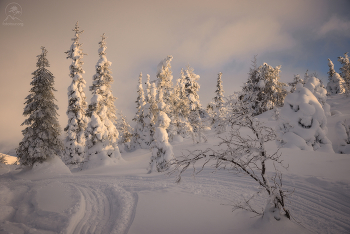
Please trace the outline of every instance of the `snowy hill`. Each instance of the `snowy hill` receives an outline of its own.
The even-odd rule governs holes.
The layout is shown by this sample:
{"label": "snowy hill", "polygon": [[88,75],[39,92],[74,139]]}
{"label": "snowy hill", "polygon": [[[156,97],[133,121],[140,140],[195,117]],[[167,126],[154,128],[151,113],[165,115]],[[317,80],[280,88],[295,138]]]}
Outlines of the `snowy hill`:
{"label": "snowy hill", "polygon": [[[257,184],[250,178],[225,171],[215,171],[209,166],[193,178],[191,170],[185,171],[180,184],[174,183],[175,178],[161,173],[148,174],[146,169],[151,156],[151,151],[139,149],[133,152],[121,154],[125,160],[117,165],[100,167],[71,173],[58,157],[36,166],[31,170],[15,170],[17,166],[10,165],[6,168],[0,168],[0,233],[127,233],[131,234],[150,233],[350,233],[350,155],[288,149],[281,149],[282,157],[285,163],[289,165],[288,169],[283,171],[283,186],[294,192],[289,198],[288,207],[291,211],[294,220],[283,219],[279,221],[258,217],[244,211],[231,211],[231,203],[256,191]],[[328,99],[332,114],[328,119],[329,136],[335,149],[337,145],[337,133],[334,129],[336,122],[349,117],[350,111],[348,99],[340,95]],[[194,145],[189,138],[172,145],[176,157],[189,150],[203,149],[216,145],[219,141],[217,135],[212,131],[206,132],[208,142]],[[271,117],[272,111],[261,114],[258,118],[268,126],[275,127],[277,123]],[[277,146],[275,142],[267,144],[268,150],[275,150]],[[257,205],[265,206],[266,201],[258,198]],[[273,170],[271,164],[268,169]]]}

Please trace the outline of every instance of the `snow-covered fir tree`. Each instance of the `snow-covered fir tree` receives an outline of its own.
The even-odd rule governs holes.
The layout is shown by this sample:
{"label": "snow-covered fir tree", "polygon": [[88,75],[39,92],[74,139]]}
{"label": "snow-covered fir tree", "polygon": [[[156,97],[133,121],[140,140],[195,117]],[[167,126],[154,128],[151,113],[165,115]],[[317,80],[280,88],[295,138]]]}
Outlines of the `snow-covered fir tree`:
{"label": "snow-covered fir tree", "polygon": [[188,119],[192,127],[194,135],[194,141],[198,143],[203,141],[202,140],[206,141],[206,138],[203,133],[203,129],[204,127],[200,116],[201,106],[198,93],[200,86],[197,81],[199,80],[200,76],[194,73],[194,69],[188,66],[185,72],[185,92],[189,102],[190,113]]}
{"label": "snow-covered fir tree", "polygon": [[343,78],[344,82],[345,93],[348,97],[350,94],[350,61],[348,55],[348,53],[346,53],[345,52],[344,57],[338,57],[338,61],[342,64],[342,68],[341,66],[340,70],[341,71],[340,76]]}
{"label": "snow-covered fir tree", "polygon": [[184,71],[185,70],[181,69],[180,77],[177,81],[177,83],[174,91],[174,95],[173,116],[171,124],[170,122],[170,127],[174,126],[173,127],[176,132],[173,137],[175,137],[176,135],[177,141],[181,141],[184,137],[192,136],[192,127],[188,119],[190,112],[189,104],[189,100],[187,97],[185,88],[186,80],[186,76],[184,75]]}
{"label": "snow-covered fir tree", "polygon": [[156,117],[158,112],[157,97],[157,91],[156,84],[153,82],[154,83],[150,84],[150,89],[147,88],[147,93],[148,101],[144,106],[143,110],[144,116],[144,126],[142,138],[141,143],[141,147],[144,148],[149,148],[153,140],[154,129],[155,125]]}
{"label": "snow-covered fir tree", "polygon": [[173,94],[173,83],[172,81],[173,77],[171,69],[171,62],[173,58],[172,56],[167,56],[164,60],[160,62],[157,69],[158,69],[157,74],[157,90],[163,90],[164,98],[164,105],[165,103],[164,110],[163,110],[171,119],[172,115],[172,108],[173,110],[172,102],[171,98],[173,97],[172,92]]}
{"label": "snow-covered fir tree", "polygon": [[144,148],[143,143],[145,141],[144,136],[144,129],[145,125],[144,118],[144,107],[146,103],[145,101],[145,97],[142,84],[142,73],[140,73],[139,78],[139,80],[137,89],[138,97],[137,95],[136,105],[137,111],[133,120],[136,124],[134,130],[132,142],[132,148],[136,149],[137,148]]}
{"label": "snow-covered fir tree", "polygon": [[110,68],[111,64],[106,57],[106,49],[105,34],[103,34],[98,51],[100,58],[96,65],[96,73],[93,77],[93,84],[89,87],[92,94],[91,102],[88,108],[87,113],[88,117],[90,117],[90,121],[86,130],[87,143],[89,159],[88,160],[96,159],[100,158],[101,160],[109,158],[118,160],[122,159],[118,146],[119,133],[115,125],[116,117],[116,110],[114,104],[115,97],[112,95],[111,86],[113,80]]}
{"label": "snow-covered fir tree", "polygon": [[329,59],[328,60],[328,67],[329,65],[328,78],[329,82],[327,84],[327,94],[330,95],[345,93],[345,87],[344,89],[345,83],[342,77],[335,71],[333,62]]}
{"label": "snow-covered fir tree", "polygon": [[38,55],[37,68],[32,74],[33,76],[31,84],[30,94],[26,98],[25,106],[23,114],[27,119],[21,124],[27,126],[22,132],[23,138],[16,151],[19,161],[21,165],[31,166],[37,163],[41,163],[50,158],[57,156],[61,156],[63,145],[60,139],[60,126],[57,117],[57,113],[58,107],[55,103],[54,90],[54,75],[46,68],[50,66],[47,57],[47,51],[45,47],[41,47],[42,53]]}
{"label": "snow-covered fir tree", "polygon": [[130,150],[132,146],[131,145],[134,130],[133,129],[128,122],[126,116],[124,115],[120,112],[119,115],[118,123],[117,124],[117,129],[120,135],[118,143],[121,146],[119,147],[121,151],[128,151]]}
{"label": "snow-covered fir tree", "polygon": [[288,83],[289,86],[291,87],[290,92],[293,93],[295,91],[296,87],[296,86],[298,83],[305,84],[304,80],[300,78],[300,75],[298,74],[296,75],[294,75],[293,82]]}
{"label": "snow-covered fir tree", "polygon": [[88,120],[86,116],[87,103],[84,90],[86,83],[82,75],[86,72],[82,68],[83,63],[82,58],[83,60],[84,53],[82,52],[81,43],[79,42],[80,36],[83,32],[83,29],[81,32],[77,22],[73,30],[75,34],[72,40],[73,42],[70,49],[66,52],[67,58],[73,60],[69,68],[70,70],[70,77],[72,78],[72,82],[68,89],[68,108],[67,112],[68,119],[68,123],[64,130],[66,132],[65,147],[65,164],[74,164],[78,163],[83,162],[85,154],[85,129],[86,129]]}
{"label": "snow-covered fir tree", "polygon": [[150,75],[148,73],[147,75],[147,79],[145,83],[146,85],[146,90],[145,101],[146,103],[149,102],[150,98],[151,90]]}
{"label": "snow-covered fir tree", "polygon": [[327,96],[327,91],[324,87],[320,80],[317,77],[313,76],[309,76],[305,81],[304,87],[309,89],[317,99],[322,106],[323,109],[327,117],[331,115],[330,110],[330,106],[327,102],[326,104]]}
{"label": "snow-covered fir tree", "polygon": [[243,90],[243,94],[242,98],[251,108],[255,116],[272,109],[276,106],[279,107],[283,106],[284,99],[287,94],[287,90],[285,88],[287,85],[279,81],[280,65],[274,68],[271,66],[265,63],[258,68],[256,68],[256,62],[254,59],[253,66],[249,73],[249,77],[247,83],[244,84]]}
{"label": "snow-covered fir tree", "polygon": [[279,142],[282,147],[299,149],[303,150],[314,151],[333,152],[332,143],[326,136],[327,130],[327,119],[321,104],[309,89],[304,87],[300,83],[297,84],[295,92],[288,94],[284,101],[284,105],[281,109],[280,114],[279,123],[277,127],[277,133]]}
{"label": "snow-covered fir tree", "polygon": [[216,95],[214,98],[213,106],[211,114],[211,122],[212,126],[217,132],[218,133],[224,132],[225,130],[225,114],[226,116],[224,97],[224,92],[222,84],[222,75],[221,71],[218,75],[217,82],[217,87],[216,92],[215,90]]}
{"label": "snow-covered fir tree", "polygon": [[156,170],[160,173],[169,169],[169,163],[174,157],[173,150],[171,145],[168,141],[168,135],[166,130],[169,126],[171,121],[164,111],[159,111],[157,118],[157,124],[155,130],[154,136],[154,140],[152,144],[152,154],[149,165],[148,170],[148,174]]}
{"label": "snow-covered fir tree", "polygon": [[338,136],[336,137],[338,138],[337,141],[336,146],[337,144],[337,153],[344,154],[350,154],[350,123],[349,119],[345,119],[345,120],[338,121],[335,127]]}

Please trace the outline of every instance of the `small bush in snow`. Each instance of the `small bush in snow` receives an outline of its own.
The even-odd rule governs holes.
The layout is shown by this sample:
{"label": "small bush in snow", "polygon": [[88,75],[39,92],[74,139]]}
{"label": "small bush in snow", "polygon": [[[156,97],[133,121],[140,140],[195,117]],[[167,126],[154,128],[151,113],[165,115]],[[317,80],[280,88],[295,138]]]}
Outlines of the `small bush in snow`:
{"label": "small bush in snow", "polygon": [[[274,176],[269,177],[266,172],[268,162],[272,162],[277,165],[281,165],[280,155],[276,152],[272,154],[268,154],[265,147],[266,143],[275,139],[275,133],[272,129],[261,124],[253,117],[249,107],[242,100],[232,99],[232,103],[230,106],[235,108],[229,109],[230,122],[231,130],[227,136],[221,139],[217,149],[209,148],[205,150],[199,150],[193,151],[186,155],[178,157],[172,160],[171,164],[175,165],[170,174],[177,173],[177,182],[180,182],[182,173],[192,164],[195,174],[203,170],[204,166],[210,162],[215,162],[212,166],[218,169],[222,169],[244,174],[256,182],[259,187],[259,191],[252,196],[241,202],[238,202],[233,205],[233,209],[244,209],[260,215],[272,213],[276,220],[281,220],[281,213],[290,218],[290,213],[286,206],[285,200],[288,192],[282,189],[282,175],[277,169]],[[256,208],[253,204],[254,198],[260,194],[266,194],[268,202],[266,207]],[[198,171],[195,165],[199,161],[204,162]],[[250,134],[242,134],[241,130],[248,130]]]}
{"label": "small bush in snow", "polygon": [[327,120],[322,106],[310,90],[304,87],[300,84],[298,84],[294,93],[288,94],[284,102],[284,106],[281,108],[280,113],[279,123],[277,127],[278,139],[282,147],[291,148],[295,148],[305,150],[316,151],[333,152],[332,145],[326,135],[327,129]]}

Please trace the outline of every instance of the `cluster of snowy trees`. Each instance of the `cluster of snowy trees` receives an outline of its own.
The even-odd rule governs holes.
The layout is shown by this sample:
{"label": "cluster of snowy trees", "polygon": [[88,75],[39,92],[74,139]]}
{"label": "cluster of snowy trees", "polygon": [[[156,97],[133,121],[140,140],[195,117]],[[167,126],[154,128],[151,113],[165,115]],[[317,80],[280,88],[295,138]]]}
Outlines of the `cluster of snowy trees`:
{"label": "cluster of snowy trees", "polygon": [[170,141],[182,141],[183,138],[192,137],[195,142],[201,142],[203,137],[203,126],[201,116],[202,109],[199,98],[198,91],[200,87],[198,83],[200,76],[194,73],[193,68],[182,69],[180,77],[174,86],[171,66],[172,56],[167,56],[158,66],[156,80],[150,82],[150,76],[147,74],[146,88],[146,92],[144,92],[142,80],[142,73],[140,74],[138,88],[137,90],[138,94],[136,102],[137,106],[137,112],[133,119],[136,123],[132,143],[132,148],[148,148],[152,147],[152,142],[158,139],[154,138],[160,112],[163,112],[162,116],[165,114],[169,120],[169,126],[166,127],[168,136]]}
{"label": "cluster of snowy trees", "polygon": [[72,82],[68,89],[68,108],[67,112],[68,118],[68,124],[65,129],[66,135],[65,143],[64,160],[66,164],[80,164],[78,163],[93,161],[94,163],[98,162],[103,164],[122,160],[118,145],[119,133],[115,124],[117,119],[116,109],[114,103],[116,99],[112,93],[111,87],[113,80],[110,69],[111,63],[106,56],[106,37],[103,33],[98,50],[99,59],[95,65],[96,73],[93,77],[93,82],[89,89],[92,93],[92,97],[88,106],[87,104],[84,89],[86,83],[83,77],[84,71],[82,68],[83,63],[82,59],[84,55],[79,40],[79,36],[84,31],[80,31],[77,23],[74,29],[75,35],[72,39],[73,42],[70,49],[66,52],[67,58],[72,60],[70,67],[70,75]]}
{"label": "cluster of snowy trees", "polygon": [[[200,78],[190,66],[181,70],[180,76],[174,85],[171,67],[172,55],[160,62],[155,80],[151,81],[149,74],[144,85],[140,72],[137,89],[136,112],[134,119],[135,127],[131,127],[122,113],[118,120],[111,87],[113,82],[110,67],[111,63],[106,56],[106,38],[104,33],[98,47],[99,59],[96,64],[92,84],[89,88],[92,94],[90,104],[87,103],[84,90],[86,83],[83,77],[83,52],[79,40],[82,32],[76,23],[74,30],[73,42],[67,53],[67,59],[71,59],[70,72],[71,84],[68,88],[68,123],[64,130],[66,134],[64,144],[60,138],[60,127],[57,117],[58,107],[55,103],[54,90],[54,76],[48,69],[47,51],[43,46],[37,62],[37,70],[33,71],[32,87],[27,97],[23,114],[26,118],[22,125],[27,126],[22,132],[24,137],[16,151],[21,165],[33,166],[55,156],[61,157],[67,165],[74,165],[81,168],[118,163],[123,160],[120,152],[134,150],[139,148],[150,149],[152,153],[147,173],[167,171],[172,166],[170,173],[178,171],[178,182],[182,174],[191,164],[196,172],[195,163],[200,160],[206,164],[214,160],[214,168],[232,170],[236,173],[243,173],[258,183],[259,191],[251,197],[234,205],[234,209],[243,209],[258,214],[271,213],[278,221],[282,215],[292,218],[285,202],[289,192],[282,188],[282,174],[275,167],[275,173],[271,178],[266,174],[266,166],[270,162],[283,167],[281,155],[276,152],[269,154],[266,149],[266,142],[275,141],[282,147],[313,151],[333,152],[332,143],[327,137],[327,117],[331,115],[330,106],[326,103],[327,95],[350,93],[350,65],[347,53],[338,59],[342,65],[340,74],[335,72],[333,62],[329,60],[329,81],[326,89],[315,73],[310,75],[306,72],[303,80],[297,74],[289,85],[280,82],[280,66],[273,67],[265,63],[258,67],[255,57],[247,80],[240,91],[225,98],[222,82],[222,72],[218,74],[215,95],[212,102],[208,104],[205,111],[202,107],[198,93],[200,86],[198,82]],[[210,127],[220,134],[229,129],[225,137],[220,137],[220,148],[210,148],[205,150],[193,151],[186,155],[175,157],[170,142],[180,142],[185,138],[191,138],[195,144],[206,141],[204,130]],[[350,153],[350,125],[348,121],[342,121],[336,125],[343,140],[340,144],[339,153]],[[270,110],[274,110],[274,118],[278,123],[276,131],[260,123],[255,116]],[[268,205],[261,210],[255,208],[251,202],[262,192],[268,195]],[[250,134],[242,133],[242,129],[249,130]],[[4,158],[0,156],[0,163],[4,163]]]}
{"label": "cluster of snowy trees", "polygon": [[[168,167],[167,162],[173,158],[172,148],[169,142],[180,142],[185,138],[191,138],[195,144],[206,141],[204,130],[210,128],[219,133],[225,132],[228,125],[232,126],[232,119],[242,107],[235,106],[237,101],[254,116],[273,109],[275,119],[279,121],[277,132],[277,140],[281,146],[310,150],[333,151],[331,143],[327,137],[326,117],[330,115],[330,108],[326,101],[328,95],[350,93],[350,65],[347,53],[337,60],[342,64],[341,73],[337,73],[331,60],[329,60],[329,81],[326,89],[315,73],[310,75],[306,72],[303,80],[297,74],[289,85],[280,81],[280,66],[273,67],[265,63],[258,67],[255,57],[247,79],[241,91],[225,98],[222,82],[222,72],[218,74],[215,95],[212,101],[203,110],[198,93],[200,86],[198,82],[200,78],[190,66],[180,71],[180,76],[174,84],[171,66],[173,56],[168,56],[159,63],[155,80],[150,81],[150,74],[144,84],[140,72],[137,90],[136,113],[133,119],[135,127],[131,127],[122,113],[118,120],[111,87],[113,82],[110,68],[111,63],[106,56],[106,38],[103,33],[98,50],[99,59],[95,67],[96,73],[93,77],[93,82],[89,89],[93,95],[88,105],[84,90],[86,84],[84,78],[82,45],[79,40],[82,33],[77,23],[74,29],[73,42],[69,50],[65,52],[72,62],[69,68],[72,82],[68,89],[68,125],[64,128],[65,134],[64,144],[60,139],[60,128],[57,118],[57,107],[53,93],[55,91],[53,74],[47,70],[49,63],[46,58],[47,50],[43,47],[37,63],[38,68],[33,74],[32,87],[25,103],[24,114],[27,118],[23,123],[26,127],[23,131],[23,138],[16,152],[22,165],[32,165],[37,162],[42,162],[52,155],[61,155],[67,165],[79,165],[92,161],[104,164],[115,163],[122,159],[120,152],[134,150],[138,148],[151,149],[152,153],[149,170],[165,171]],[[345,128],[344,136],[348,134],[346,123],[338,123]]]}
{"label": "cluster of snowy trees", "polygon": [[67,58],[72,60],[70,67],[70,75],[72,82],[68,89],[68,108],[67,113],[68,119],[68,123],[64,130],[67,134],[63,144],[60,138],[60,126],[57,119],[57,114],[58,106],[54,103],[55,99],[53,94],[54,88],[54,77],[51,72],[45,68],[50,66],[47,57],[47,50],[42,46],[42,53],[38,56],[37,69],[33,74],[32,87],[25,103],[24,116],[29,117],[21,124],[28,126],[22,131],[24,137],[17,149],[17,154],[22,165],[27,165],[31,166],[56,155],[62,157],[66,164],[78,164],[89,161],[93,161],[106,164],[110,161],[122,160],[118,145],[119,133],[116,126],[116,109],[114,104],[115,98],[112,93],[111,86],[113,79],[110,68],[111,64],[106,57],[106,38],[103,33],[98,49],[99,59],[96,65],[96,73],[93,77],[93,83],[90,89],[92,96],[90,104],[87,104],[84,90],[86,83],[83,77],[84,71],[82,67],[83,63],[82,59],[84,55],[79,38],[82,32],[79,27],[77,22],[73,30],[75,34],[70,49],[66,52]]}

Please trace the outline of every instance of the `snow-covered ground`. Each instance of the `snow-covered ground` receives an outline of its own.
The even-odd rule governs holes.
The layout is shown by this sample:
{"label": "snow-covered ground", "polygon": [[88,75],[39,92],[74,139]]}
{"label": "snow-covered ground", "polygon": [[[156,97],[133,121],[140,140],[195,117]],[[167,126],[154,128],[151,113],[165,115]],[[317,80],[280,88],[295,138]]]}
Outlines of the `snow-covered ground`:
{"label": "snow-covered ground", "polygon": [[[286,149],[280,149],[284,163],[290,165],[283,173],[283,186],[294,192],[289,198],[288,206],[291,210],[294,220],[290,221],[286,219],[279,221],[272,219],[268,221],[244,211],[231,211],[231,203],[255,191],[258,186],[250,178],[225,171],[214,171],[209,166],[193,178],[190,168],[184,174],[180,184],[176,184],[174,176],[158,173],[147,174],[147,168],[151,155],[151,151],[139,149],[133,152],[121,154],[125,161],[117,165],[100,167],[72,173],[57,157],[30,170],[14,170],[19,166],[7,165],[0,167],[0,233],[127,233],[131,234],[150,233],[283,233],[350,233],[350,155]],[[340,95],[327,100],[334,114],[328,118],[329,138],[333,143],[333,147],[337,148],[337,133],[333,131],[335,123],[350,116],[349,100]],[[218,139],[214,133],[207,132],[208,142],[194,145],[190,139],[173,145],[175,156],[187,150],[204,149],[218,143]],[[269,126],[274,127],[277,123],[271,119],[271,111],[261,115],[259,119]],[[269,150],[275,150],[277,145],[273,142],[267,145]],[[257,201],[264,207],[265,200]]]}

